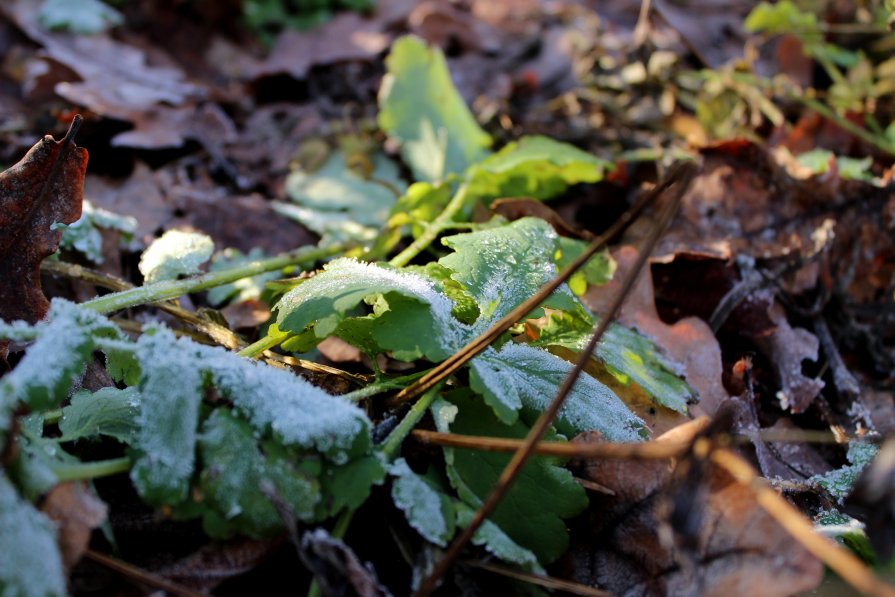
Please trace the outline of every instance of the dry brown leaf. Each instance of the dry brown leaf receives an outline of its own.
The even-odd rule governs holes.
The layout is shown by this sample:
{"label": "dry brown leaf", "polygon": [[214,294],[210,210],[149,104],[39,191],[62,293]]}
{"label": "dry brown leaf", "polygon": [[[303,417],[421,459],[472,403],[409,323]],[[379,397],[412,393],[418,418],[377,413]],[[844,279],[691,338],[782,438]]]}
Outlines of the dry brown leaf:
{"label": "dry brown leaf", "polygon": [[130,176],[122,182],[105,177],[91,175],[86,178],[85,194],[92,203],[102,208],[118,214],[134,217],[137,221],[136,239],[145,244],[149,244],[159,231],[167,227],[173,217],[174,208],[164,195],[164,181],[144,163],[138,162]]}
{"label": "dry brown leaf", "polygon": [[41,289],[39,268],[42,261],[57,250],[62,231],[50,229],[54,223],[72,224],[81,216],[84,177],[88,159],[87,151],[76,146],[70,137],[57,142],[50,136],[45,136],[16,164],[0,174],[0,285],[0,319],[7,321],[24,320],[32,324],[46,316],[49,304]]}
{"label": "dry brown leaf", "polygon": [[246,573],[254,569],[267,558],[282,544],[282,539],[266,540],[256,540],[243,538],[222,543],[216,542],[210,543],[188,556],[158,571],[158,574],[181,585],[204,591],[210,591],[226,580]]}
{"label": "dry brown leaf", "polygon": [[822,579],[823,567],[760,507],[751,491],[718,467],[709,466],[698,487],[686,487],[685,500],[703,500],[699,525],[690,530],[691,543],[671,545],[658,530],[666,524],[662,513],[668,500],[675,498],[667,492],[673,476],[670,462],[601,459],[586,462],[577,474],[612,490],[615,495],[593,494],[591,501],[591,529],[577,538],[564,562],[573,580],[623,595],[761,595],[765,597],[789,595],[814,588]]}
{"label": "dry brown leaf", "polygon": [[85,483],[67,482],[54,486],[47,495],[41,507],[42,511],[55,522],[58,529],[58,541],[65,568],[70,569],[79,562],[87,549],[92,531],[106,520],[107,510],[106,504],[94,495]]}

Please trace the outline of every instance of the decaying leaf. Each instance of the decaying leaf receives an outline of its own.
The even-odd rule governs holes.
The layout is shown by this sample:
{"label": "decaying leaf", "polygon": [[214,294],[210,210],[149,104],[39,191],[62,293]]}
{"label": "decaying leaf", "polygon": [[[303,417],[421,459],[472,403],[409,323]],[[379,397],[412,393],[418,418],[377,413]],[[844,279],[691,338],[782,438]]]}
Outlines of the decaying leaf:
{"label": "decaying leaf", "polygon": [[58,484],[49,492],[40,510],[55,522],[59,532],[58,541],[65,569],[70,569],[79,562],[87,548],[92,531],[106,519],[107,509],[105,504],[98,498],[84,484],[72,482]]}
{"label": "decaying leaf", "polygon": [[785,596],[812,589],[821,581],[823,566],[773,520],[759,505],[752,492],[721,469],[708,465],[700,484],[679,497],[689,501],[702,499],[700,524],[691,533],[692,544],[671,544],[661,537],[659,529],[665,522],[660,504],[676,497],[668,492],[673,470],[667,461],[639,461],[603,459],[583,462],[580,475],[611,490],[615,495],[593,494],[591,502],[591,528],[579,537],[566,560],[576,581],[601,588],[620,595],[743,595]]}
{"label": "decaying leaf", "polygon": [[54,223],[72,224],[81,216],[84,176],[88,158],[87,151],[74,145],[72,131],[60,142],[47,135],[33,146],[23,159],[0,175],[0,281],[0,319],[8,322],[18,320],[34,323],[46,316],[49,304],[41,289],[39,270],[41,261],[57,250],[62,231],[51,229]]}

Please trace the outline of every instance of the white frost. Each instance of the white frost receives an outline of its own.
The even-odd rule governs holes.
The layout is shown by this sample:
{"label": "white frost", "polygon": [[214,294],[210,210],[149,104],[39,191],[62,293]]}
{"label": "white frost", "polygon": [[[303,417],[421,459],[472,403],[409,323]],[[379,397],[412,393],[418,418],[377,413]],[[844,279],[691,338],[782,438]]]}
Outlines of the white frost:
{"label": "white frost", "polygon": [[392,485],[392,500],[404,513],[409,524],[428,541],[441,547],[445,547],[453,534],[454,530],[453,520],[446,520],[444,509],[451,506],[445,495],[439,492],[411,470],[404,459],[398,459],[391,467],[390,474],[396,477]]}

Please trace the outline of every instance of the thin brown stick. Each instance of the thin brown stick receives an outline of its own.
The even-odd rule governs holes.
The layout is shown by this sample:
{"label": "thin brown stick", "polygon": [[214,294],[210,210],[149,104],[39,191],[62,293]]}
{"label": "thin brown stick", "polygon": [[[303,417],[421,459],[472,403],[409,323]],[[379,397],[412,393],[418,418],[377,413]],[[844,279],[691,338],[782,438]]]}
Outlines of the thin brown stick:
{"label": "thin brown stick", "polygon": [[178,597],[204,597],[204,593],[198,592],[173,582],[128,563],[93,550],[86,550],[85,557],[129,579],[134,582],[167,592]]}
{"label": "thin brown stick", "polygon": [[695,164],[685,163],[674,171],[665,187],[673,185],[675,192],[660,213],[657,223],[645,241],[634,264],[609,308],[597,324],[589,341],[570,372],[564,380],[551,404],[542,413],[526,437],[524,446],[515,453],[489,494],[468,525],[450,545],[442,558],[420,585],[416,595],[428,595],[433,591],[438,581],[447,571],[484,521],[497,506],[512,485],[525,462],[533,453],[535,445],[542,439],[591,356],[594,349],[635,283],[639,273],[665,229],[676,213],[684,192],[695,173]]}
{"label": "thin brown stick", "polygon": [[464,562],[464,563],[493,573],[512,578],[547,588],[585,597],[612,597],[611,593],[589,586],[562,579],[528,573],[501,566],[478,562]]}
{"label": "thin brown stick", "polygon": [[488,346],[497,338],[540,304],[553,292],[587,262],[596,252],[600,250],[614,237],[623,230],[648,206],[684,173],[693,164],[680,162],[673,167],[668,176],[647,193],[637,200],[631,208],[620,216],[612,226],[602,234],[594,239],[583,253],[555,278],[540,288],[538,292],[495,323],[490,328],[474,339],[449,358],[439,364],[418,380],[395,395],[391,400],[392,404],[398,404],[412,399],[424,393],[445,379]]}
{"label": "thin brown stick", "polygon": [[[678,457],[686,452],[691,442],[689,440],[678,442],[614,443],[581,444],[562,442],[537,442],[532,454],[572,459],[577,458],[606,458],[651,460]],[[422,430],[413,430],[412,436],[423,443],[440,446],[494,452],[516,452],[525,445],[525,440],[519,439],[478,436],[471,436]]]}
{"label": "thin brown stick", "polygon": [[[541,441],[537,443],[533,454],[573,459],[600,458],[639,459],[650,460],[677,457],[684,453],[689,445],[689,440],[673,443],[668,441],[639,443],[605,443],[591,444]],[[467,435],[419,430],[413,430],[412,435],[416,440],[429,445],[493,452],[514,452],[524,445],[524,440],[520,439]],[[831,432],[804,430],[764,430],[758,435],[762,440],[777,443],[839,443]],[[754,440],[753,436],[734,434],[730,440],[735,444],[747,444]]]}
{"label": "thin brown stick", "polygon": [[849,551],[832,540],[817,533],[812,524],[780,495],[769,486],[745,460],[729,450],[721,448],[710,453],[712,462],[727,471],[740,483],[751,489],[760,506],[809,552],[822,561],[859,592],[864,594],[888,597],[895,597],[895,588],[878,577],[860,560]]}

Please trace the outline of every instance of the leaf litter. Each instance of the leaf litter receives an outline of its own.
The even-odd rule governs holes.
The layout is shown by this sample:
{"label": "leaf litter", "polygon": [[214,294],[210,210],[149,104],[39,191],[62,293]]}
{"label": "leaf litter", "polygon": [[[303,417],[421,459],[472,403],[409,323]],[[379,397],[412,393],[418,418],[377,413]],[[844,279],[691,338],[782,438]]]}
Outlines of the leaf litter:
{"label": "leaf litter", "polygon": [[[271,259],[301,244],[350,242],[315,274],[311,263],[286,265],[181,297],[180,304],[221,325],[215,306],[254,309],[239,331],[286,356],[245,349],[267,363],[255,363],[175,334],[209,342],[186,322],[144,306],[120,315],[115,324],[58,300],[46,319],[5,314],[2,329],[14,350],[0,384],[3,484],[26,526],[13,526],[54,554],[52,528],[27,501],[94,464],[112,467],[94,481],[116,534],[128,536],[118,509],[155,507],[165,524],[186,529],[195,547],[154,544],[162,562],[123,542],[122,558],[180,580],[175,563],[213,538],[236,545],[237,537],[303,537],[303,560],[326,585],[403,593],[426,572],[412,555],[447,544],[470,520],[509,457],[484,450],[488,437],[523,437],[584,345],[586,332],[608,302],[653,220],[649,209],[617,244],[453,376],[429,409],[395,408],[387,396],[450,355],[556,275],[578,249],[569,237],[605,230],[613,201],[630,204],[676,155],[694,157],[703,165],[655,259],[580,379],[548,438],[556,443],[596,429],[604,441],[639,441],[736,401],[742,410],[734,429],[747,442],[741,450],[812,518],[840,505],[875,451],[874,423],[891,417],[892,325],[891,160],[875,117],[889,109],[890,93],[879,85],[873,102],[837,82],[837,71],[854,80],[885,64],[872,43],[857,67],[854,41],[835,33],[836,20],[868,19],[864,13],[824,15],[825,38],[790,2],[781,7],[812,26],[769,41],[779,14],[769,11],[760,27],[740,28],[744,14],[692,1],[681,7],[657,2],[645,21],[631,7],[492,3],[383,2],[364,13],[342,12],[311,33],[284,30],[266,52],[263,33],[199,2],[178,9],[199,19],[181,21],[169,40],[152,26],[134,36],[133,23],[178,23],[163,5],[121,8],[122,23],[100,3],[84,3],[84,22],[46,21],[54,3],[20,0],[2,9],[2,26],[28,37],[6,37],[2,106],[25,106],[7,93],[18,84],[35,109],[0,130],[11,149],[70,119],[62,104],[87,109],[84,143],[94,155],[86,196],[102,208],[137,218],[136,243],[120,243],[115,216],[93,218],[86,236],[63,238],[61,263],[98,264],[103,271],[140,283],[139,252],[172,227],[209,234],[220,251],[237,248],[254,259],[217,257],[207,276]],[[527,475],[477,533],[466,553],[474,563],[490,556],[537,584],[563,578],[607,590],[658,593],[755,589],[774,594],[811,589],[819,580],[819,566],[757,506],[753,495],[721,470],[684,456],[674,474],[668,462],[531,460]],[[400,422],[483,438],[482,450],[378,442]],[[2,572],[2,581],[49,594],[63,592],[67,573],[50,558]],[[821,89],[820,113],[757,79],[775,71]],[[455,567],[442,589],[522,586],[481,569]],[[89,283],[44,279],[47,296],[87,296],[106,282],[88,271]],[[519,200],[552,200],[555,211],[488,212],[497,199]],[[702,518],[687,530],[668,515],[667,503],[706,504]],[[261,582],[257,558],[204,583]],[[685,16],[695,9],[734,26],[697,30]],[[829,428],[839,445],[789,442]],[[81,375],[104,360],[108,369],[104,389]],[[362,408],[334,398],[300,378],[347,392]],[[66,189],[80,208],[81,175],[65,175]],[[327,361],[336,340],[355,353],[351,360]],[[744,40],[759,50],[734,70],[724,63],[743,55]],[[808,69],[819,56],[828,75],[832,86]],[[71,216],[50,217],[45,230],[64,228]],[[3,284],[12,293],[37,287],[31,282]],[[322,523],[346,543],[310,528]],[[90,508],[73,502],[71,521]],[[686,465],[703,473],[681,481]],[[320,140],[337,151],[314,154]],[[91,525],[72,535],[81,546]],[[689,60],[715,70],[688,71]],[[0,310],[23,304],[3,297]]]}

